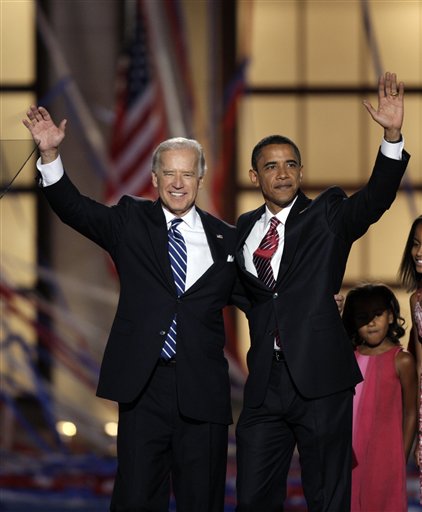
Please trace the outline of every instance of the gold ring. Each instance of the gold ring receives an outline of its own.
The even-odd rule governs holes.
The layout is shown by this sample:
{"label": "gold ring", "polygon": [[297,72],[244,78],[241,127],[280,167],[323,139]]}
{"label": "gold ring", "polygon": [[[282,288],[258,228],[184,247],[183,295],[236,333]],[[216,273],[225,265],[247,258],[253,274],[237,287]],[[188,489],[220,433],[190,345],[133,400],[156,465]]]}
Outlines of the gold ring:
{"label": "gold ring", "polygon": [[396,90],[395,92],[390,92],[390,95],[394,97],[398,95],[399,94]]}

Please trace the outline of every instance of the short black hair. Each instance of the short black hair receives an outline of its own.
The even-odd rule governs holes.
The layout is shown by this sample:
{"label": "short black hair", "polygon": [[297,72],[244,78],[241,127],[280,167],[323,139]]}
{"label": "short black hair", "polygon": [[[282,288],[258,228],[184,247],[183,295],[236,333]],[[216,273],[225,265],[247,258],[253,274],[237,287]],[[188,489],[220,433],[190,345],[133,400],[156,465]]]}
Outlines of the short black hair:
{"label": "short black hair", "polygon": [[257,161],[263,148],[266,146],[274,144],[279,145],[290,145],[293,149],[300,166],[301,164],[301,155],[299,149],[295,143],[290,139],[284,136],[280,135],[269,135],[258,142],[255,146],[252,152],[251,161],[252,169],[257,171]]}

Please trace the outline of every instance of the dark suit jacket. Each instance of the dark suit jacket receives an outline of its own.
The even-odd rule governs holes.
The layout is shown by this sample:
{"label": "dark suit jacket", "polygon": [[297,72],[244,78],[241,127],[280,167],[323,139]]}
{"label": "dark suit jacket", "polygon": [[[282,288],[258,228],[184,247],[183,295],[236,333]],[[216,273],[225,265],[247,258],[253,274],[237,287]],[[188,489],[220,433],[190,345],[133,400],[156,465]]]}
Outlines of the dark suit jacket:
{"label": "dark suit jacket", "polygon": [[264,206],[240,216],[237,227],[239,238],[236,255],[241,280],[252,305],[248,315],[251,343],[247,358],[249,374],[245,389],[245,406],[256,407],[263,402],[268,383],[273,351],[274,332],[278,329],[282,346],[292,378],[298,390],[304,397],[313,398],[320,397],[355,386],[362,378],[353,354],[351,342],[346,334],[333,296],[340,290],[348,256],[353,242],[364,234],[370,225],[378,220],[394,199],[409,158],[405,152],[402,161],[390,160],[379,152],[373,172],[367,185],[349,198],[339,187],[333,187],[325,191],[312,201],[300,192],[285,224],[285,245],[275,290],[270,290],[256,277],[244,269],[243,245],[252,228],[264,211]]}
{"label": "dark suit jacket", "polygon": [[123,197],[118,205],[110,208],[81,195],[65,174],[59,182],[42,189],[48,201],[61,220],[108,251],[114,261],[120,280],[120,294],[118,306],[103,358],[97,392],[98,396],[121,402],[132,402],[145,387],[157,362],[167,331],[176,312],[178,320],[177,363],[177,386],[180,410],[186,416],[199,420],[227,424],[231,422],[230,386],[227,361],[224,356],[225,337],[222,310],[229,300],[235,280],[236,270],[233,260],[236,240],[235,228],[198,209],[208,241],[214,264],[178,299],[167,252],[168,237],[165,217],[160,203],[127,196]]}

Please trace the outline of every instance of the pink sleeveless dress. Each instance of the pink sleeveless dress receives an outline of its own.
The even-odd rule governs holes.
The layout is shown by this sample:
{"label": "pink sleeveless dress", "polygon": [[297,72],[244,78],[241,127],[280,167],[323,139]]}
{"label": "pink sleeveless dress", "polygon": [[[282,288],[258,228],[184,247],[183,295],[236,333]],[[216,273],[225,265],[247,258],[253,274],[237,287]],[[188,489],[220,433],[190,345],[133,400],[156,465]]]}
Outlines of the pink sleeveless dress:
{"label": "pink sleeveless dress", "polygon": [[[418,440],[418,458],[420,462],[419,471],[420,502],[422,505],[422,374],[420,380],[420,392],[419,409]],[[422,307],[420,303],[422,298],[422,288],[417,291],[417,300],[414,309],[415,328],[416,328],[420,340],[422,340]]]}
{"label": "pink sleeveless dress", "polygon": [[357,384],[353,407],[353,442],[354,464],[352,472],[352,501],[351,512],[407,512],[406,467],[403,442],[402,423],[403,414],[400,382],[395,369],[395,357],[403,348],[396,346],[382,354],[368,356],[355,352],[356,358],[364,378],[364,382]]}

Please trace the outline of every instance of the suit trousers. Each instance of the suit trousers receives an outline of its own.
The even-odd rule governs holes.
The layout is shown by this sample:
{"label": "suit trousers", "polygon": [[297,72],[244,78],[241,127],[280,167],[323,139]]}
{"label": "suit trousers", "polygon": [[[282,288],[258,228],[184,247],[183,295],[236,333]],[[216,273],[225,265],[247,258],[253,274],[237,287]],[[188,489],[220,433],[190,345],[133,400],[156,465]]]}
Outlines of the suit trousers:
{"label": "suit trousers", "polygon": [[351,485],[352,417],[353,390],[348,390],[325,397],[314,399],[305,399],[298,392],[291,378],[287,365],[284,361],[273,361],[269,385],[264,402],[259,408],[244,408],[240,415],[236,431],[237,445],[237,512],[281,512],[286,496],[287,478],[293,453],[296,445],[300,456],[302,484],[309,512],[346,512],[350,511]]}
{"label": "suit trousers", "polygon": [[178,408],[176,374],[177,370],[176,363],[166,366],[157,366],[145,390],[133,404],[119,404],[119,423],[117,443],[118,466],[110,508],[111,512],[168,512],[171,489],[173,490],[178,511],[187,512],[222,512],[224,508],[225,484],[228,438],[228,426],[224,425],[197,421],[182,416]]}

